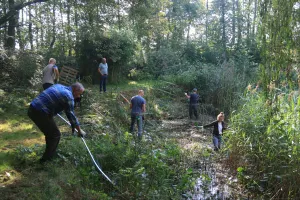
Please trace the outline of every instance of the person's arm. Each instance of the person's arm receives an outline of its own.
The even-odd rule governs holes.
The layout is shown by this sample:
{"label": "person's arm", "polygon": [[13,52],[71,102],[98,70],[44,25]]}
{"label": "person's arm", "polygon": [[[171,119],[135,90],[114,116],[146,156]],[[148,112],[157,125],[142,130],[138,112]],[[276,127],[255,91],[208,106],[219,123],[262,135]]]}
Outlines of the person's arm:
{"label": "person's arm", "polygon": [[59,80],[59,71],[57,66],[55,65],[53,65],[53,71],[55,75],[55,79],[57,83]]}
{"label": "person's arm", "polygon": [[101,75],[102,75],[101,70],[101,64],[99,64],[98,71],[100,74]]}
{"label": "person's arm", "polygon": [[57,80],[59,80],[59,75],[60,77],[59,73],[58,68],[54,68],[55,75]]}
{"label": "person's arm", "polygon": [[142,112],[146,112],[146,104],[143,104],[142,107]]}
{"label": "person's arm", "polygon": [[190,97],[186,92],[185,95],[187,98],[191,98]]}
{"label": "person's arm", "polygon": [[214,126],[214,124],[217,122],[215,121],[211,123],[203,126],[203,128],[205,128],[209,127]]}
{"label": "person's arm", "polygon": [[75,130],[75,127],[78,132],[78,136],[84,136],[85,134],[85,132],[81,130],[79,123],[74,113],[74,100],[69,100],[68,103],[66,110],[65,108],[65,113],[67,117],[70,122],[72,128],[72,132],[76,131]]}

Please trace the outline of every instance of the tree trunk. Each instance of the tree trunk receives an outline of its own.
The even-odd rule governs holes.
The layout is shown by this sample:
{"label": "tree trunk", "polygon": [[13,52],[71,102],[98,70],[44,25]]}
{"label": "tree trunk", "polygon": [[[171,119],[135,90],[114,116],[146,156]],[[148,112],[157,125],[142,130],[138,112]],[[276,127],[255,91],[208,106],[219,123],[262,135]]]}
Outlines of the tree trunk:
{"label": "tree trunk", "polygon": [[30,45],[32,51],[34,49],[33,42],[32,26],[32,17],[31,10],[31,6],[29,6],[28,9],[29,23],[28,30]]}
{"label": "tree trunk", "polygon": [[235,0],[233,0],[232,3],[232,14],[233,12],[232,17],[232,40],[231,42],[232,48],[235,44],[235,40],[236,32],[235,34],[236,30],[235,31],[236,27],[236,19],[235,4]]}
{"label": "tree trunk", "polygon": [[225,0],[221,0],[221,18],[222,34],[222,42],[223,54],[224,62],[227,58],[226,47],[226,32],[225,17]]}
{"label": "tree trunk", "polygon": [[56,30],[55,26],[56,24],[55,19],[56,21],[55,12],[56,0],[53,1],[52,14],[52,40],[50,44],[50,49],[52,49],[54,45],[56,39],[56,35],[54,34],[56,34]]}
{"label": "tree trunk", "polygon": [[[39,27],[36,23],[35,30],[36,28],[35,42],[36,40],[36,47],[38,50],[40,45],[39,38]],[[38,7],[37,7],[33,10],[35,10],[35,18],[39,17],[38,16]]]}
{"label": "tree trunk", "polygon": [[68,46],[68,56],[71,56],[72,52],[72,44],[70,32],[71,32],[71,24],[70,19],[71,5],[70,0],[68,0],[67,3],[67,22],[68,26],[67,30]]}
{"label": "tree trunk", "polygon": [[207,0],[206,3],[206,19],[205,30],[206,38],[205,36],[206,40],[206,46],[208,42],[208,12],[209,14],[208,5],[208,1],[210,0]]}
{"label": "tree trunk", "polygon": [[242,19],[240,5],[239,0],[236,0],[236,4],[237,14],[238,12],[237,16],[238,30],[238,35],[237,33],[238,37],[237,46],[239,47],[241,43],[242,36],[241,32],[242,34]]}
{"label": "tree trunk", "polygon": [[62,46],[61,50],[61,54],[64,56],[65,55],[66,39],[65,40],[66,36],[66,28],[64,24],[63,8],[63,5],[62,0],[60,0],[59,6],[60,10],[61,18],[61,27],[63,34],[63,36],[61,40]]}
{"label": "tree trunk", "polygon": [[[4,28],[2,36],[0,31],[0,34],[1,38],[0,39],[0,44],[6,44],[7,27],[7,23],[5,23],[7,22],[3,23],[3,30]],[[5,14],[6,16],[6,11],[7,7],[6,4],[6,0],[2,0],[1,2],[2,4],[1,8],[4,16]]]}
{"label": "tree trunk", "polygon": [[77,58],[79,55],[79,50],[78,45],[79,37],[78,26],[78,22],[79,18],[77,8],[77,3],[75,0],[74,2],[75,17],[74,21],[75,19],[75,31],[76,29],[75,33],[76,37],[75,35],[75,54]]}
{"label": "tree trunk", "polygon": [[[45,32],[44,34],[44,28],[41,28],[40,39],[40,43],[42,48],[46,47],[45,46],[44,39]],[[43,25],[42,22],[43,19],[42,18],[43,14],[42,16],[43,10],[43,9],[41,6],[39,12],[39,18],[41,23],[41,27]]]}
{"label": "tree trunk", "polygon": [[[17,22],[15,14],[14,16],[13,16],[9,18],[9,22],[7,34],[8,36],[6,42],[6,48],[11,49],[9,50],[14,50],[15,48],[15,27],[17,26]],[[14,2],[15,4],[14,0],[10,0],[8,1],[9,5],[9,9],[12,10],[14,7]]]}
{"label": "tree trunk", "polygon": [[253,26],[252,29],[252,37],[253,39],[255,34],[256,30],[255,32],[256,24],[257,10],[257,0],[254,0],[254,14],[252,26]]}
{"label": "tree trunk", "polygon": [[[18,42],[20,50],[24,50],[24,44],[21,32],[21,28],[19,20],[19,13],[15,16],[17,16],[18,26],[16,27],[17,31],[18,38]],[[22,20],[23,22],[23,19]]]}
{"label": "tree trunk", "polygon": [[250,12],[251,0],[248,0],[247,11],[247,45],[250,45],[250,37],[251,31],[250,16]]}

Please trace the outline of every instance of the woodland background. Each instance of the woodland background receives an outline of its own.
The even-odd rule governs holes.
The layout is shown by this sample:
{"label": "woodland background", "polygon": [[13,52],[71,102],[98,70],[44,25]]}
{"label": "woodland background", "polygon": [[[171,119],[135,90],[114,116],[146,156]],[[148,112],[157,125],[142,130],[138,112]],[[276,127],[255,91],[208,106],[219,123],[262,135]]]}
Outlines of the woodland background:
{"label": "woodland background", "polygon": [[[83,80],[87,85],[98,84],[97,68],[103,57],[107,58],[110,72],[109,84],[121,84],[127,81],[157,80],[175,84],[182,89],[175,96],[182,95],[184,91],[197,87],[201,97],[200,106],[213,116],[222,111],[226,113],[230,122],[231,129],[228,133],[225,151],[229,153],[227,158],[230,168],[235,171],[243,184],[266,197],[286,198],[293,199],[300,195],[298,186],[300,181],[299,167],[300,153],[299,126],[300,100],[299,96],[300,82],[299,50],[300,46],[300,3],[296,0],[130,0],[37,0],[33,1],[17,0],[1,0],[0,13],[0,87],[5,94],[20,88],[36,89],[41,87],[41,71],[50,57],[56,58],[58,67],[70,66],[78,70]],[[3,115],[7,108],[7,99],[2,95],[1,112]]]}

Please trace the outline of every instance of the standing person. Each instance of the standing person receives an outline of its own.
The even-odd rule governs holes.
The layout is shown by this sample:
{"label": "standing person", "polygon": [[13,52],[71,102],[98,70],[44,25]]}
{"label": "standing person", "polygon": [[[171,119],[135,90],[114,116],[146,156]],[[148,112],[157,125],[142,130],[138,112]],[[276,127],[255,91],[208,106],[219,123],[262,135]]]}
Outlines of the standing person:
{"label": "standing person", "polygon": [[203,128],[212,127],[213,125],[213,140],[214,150],[217,151],[220,149],[221,145],[221,141],[223,132],[226,128],[225,127],[224,118],[224,114],[223,112],[219,112],[221,113],[217,116],[217,120],[207,125],[203,126]]}
{"label": "standing person", "polygon": [[56,114],[64,110],[67,117],[71,124],[72,128],[72,132],[74,132],[76,127],[78,132],[78,136],[84,136],[85,132],[80,129],[79,123],[74,113],[74,99],[80,97],[84,90],[83,84],[79,83],[74,83],[73,85],[68,87],[60,84],[56,84],[43,91],[43,92],[32,101],[28,110],[28,115],[31,119],[45,135],[46,147],[45,151],[40,161],[42,163],[46,161],[50,160],[56,155],[56,151],[60,138],[61,134],[53,118]]}
{"label": "standing person", "polygon": [[193,90],[193,93],[189,95],[186,92],[185,95],[190,101],[189,102],[189,118],[192,119],[193,113],[196,118],[197,121],[198,117],[197,107],[199,99],[199,95],[197,94],[197,90],[195,87]]}
{"label": "standing person", "polygon": [[58,67],[54,64],[56,64],[56,60],[54,58],[50,58],[49,60],[49,64],[43,69],[43,77],[42,81],[43,85],[43,89],[45,90],[54,84],[54,82],[59,80],[59,74]]}
{"label": "standing person", "polygon": [[138,137],[140,138],[142,137],[143,121],[143,114],[146,110],[146,102],[144,98],[143,99],[144,93],[144,91],[143,90],[139,90],[138,93],[138,95],[132,97],[131,100],[130,106],[131,112],[131,121],[130,132],[132,133],[133,131],[135,122],[137,122],[138,130]]}
{"label": "standing person", "polygon": [[98,71],[100,74],[100,93],[102,92],[102,88],[105,93],[106,91],[106,85],[108,74],[108,66],[106,62],[106,58],[102,58],[102,62],[99,64]]}

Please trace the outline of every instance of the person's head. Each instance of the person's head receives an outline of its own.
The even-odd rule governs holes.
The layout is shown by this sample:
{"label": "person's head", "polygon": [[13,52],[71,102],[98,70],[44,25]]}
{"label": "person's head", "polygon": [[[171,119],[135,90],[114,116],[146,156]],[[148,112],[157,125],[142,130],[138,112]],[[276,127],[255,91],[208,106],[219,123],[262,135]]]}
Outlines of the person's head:
{"label": "person's head", "polygon": [[84,88],[82,84],[78,82],[75,83],[71,85],[72,89],[72,92],[74,99],[79,98],[80,98],[80,95],[84,92]]}
{"label": "person's head", "polygon": [[221,112],[220,113],[217,117],[217,121],[222,122],[220,121],[224,121],[224,114],[225,113]]}
{"label": "person's head", "polygon": [[106,62],[106,58],[102,58],[102,63],[105,64]]}
{"label": "person's head", "polygon": [[197,92],[197,88],[194,88],[193,91],[195,94]]}
{"label": "person's head", "polygon": [[144,91],[143,90],[139,90],[138,93],[139,96],[144,96]]}
{"label": "person's head", "polygon": [[54,58],[50,58],[49,60],[49,64],[56,64],[56,60]]}

